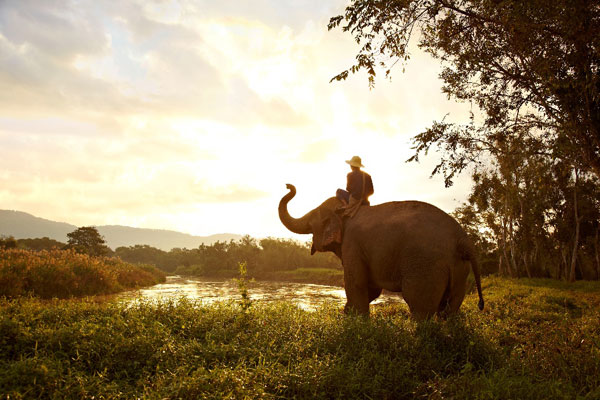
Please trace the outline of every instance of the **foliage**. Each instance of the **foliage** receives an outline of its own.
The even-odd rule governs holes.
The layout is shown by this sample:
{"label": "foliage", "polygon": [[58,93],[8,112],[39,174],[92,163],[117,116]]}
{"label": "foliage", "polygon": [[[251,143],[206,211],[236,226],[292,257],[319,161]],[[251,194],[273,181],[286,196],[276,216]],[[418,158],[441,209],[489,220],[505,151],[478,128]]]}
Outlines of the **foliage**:
{"label": "foliage", "polygon": [[480,212],[477,212],[471,205],[464,205],[455,209],[451,214],[456,219],[466,232],[469,237],[473,242],[478,254],[481,275],[486,275],[498,273],[498,246],[493,233],[485,224]]}
{"label": "foliage", "polygon": [[178,249],[174,249],[168,252],[158,249],[148,245],[137,245],[125,247],[127,246],[116,247],[114,255],[127,262],[133,263],[150,264],[154,265],[162,270],[166,272],[173,272],[177,267],[180,262],[178,255]]}
{"label": "foliage", "polygon": [[239,272],[239,278],[236,279],[237,286],[241,296],[240,306],[243,312],[247,312],[252,304],[252,302],[248,295],[247,276],[247,262],[238,262]]}
{"label": "foliage", "polygon": [[315,312],[306,312],[287,304],[255,304],[243,314],[237,303],[202,305],[183,299],[173,302],[124,304],[83,301],[63,301],[41,302],[34,299],[0,300],[0,393],[15,398],[312,398],[391,398],[398,399],[431,398],[593,399],[600,397],[600,300],[598,283],[585,282],[570,284],[547,280],[486,278],[483,283],[488,307],[482,311],[476,310],[476,294],[467,295],[462,314],[447,321],[429,321],[418,324],[409,319],[407,309],[401,305],[375,307],[371,319],[345,316],[335,307],[325,307]]}
{"label": "foliage", "polygon": [[343,270],[327,268],[298,268],[294,270],[289,270],[275,271],[269,275],[270,279],[291,282],[307,282],[317,284],[336,286],[343,286],[344,281]]}
{"label": "foliage", "polygon": [[5,249],[16,248],[17,246],[17,242],[14,237],[11,236],[7,237],[1,236],[0,239],[0,249]]}
{"label": "foliage", "polygon": [[[387,68],[386,75],[397,61],[409,59],[408,45],[414,32],[419,36],[418,45],[442,62],[443,92],[460,101],[469,101],[482,112],[482,121],[464,125],[451,124],[444,121],[438,122],[415,138],[417,152],[414,159],[438,143],[445,151],[435,172],[443,172],[449,185],[456,173],[475,160],[483,151],[498,152],[497,140],[523,136],[522,145],[548,152],[559,147],[569,150],[569,157],[600,175],[600,11],[596,2],[560,0],[550,2],[543,0],[401,0],[397,1],[353,0],[343,14],[332,18],[329,24],[330,29],[341,26],[344,31],[349,31],[362,46],[356,58],[356,64],[333,79],[345,79],[349,72],[367,70],[371,84],[379,66]],[[568,147],[561,144],[564,138]]]}
{"label": "foliage", "polygon": [[17,239],[17,247],[24,249],[33,250],[40,251],[38,250],[43,250],[62,249],[67,247],[67,244],[47,237],[41,238],[35,238]]}
{"label": "foliage", "polygon": [[28,295],[44,298],[65,298],[114,293],[131,288],[151,285],[165,281],[165,274],[154,267],[146,265],[133,265],[114,258],[99,258],[77,253],[73,250],[45,250],[36,252],[18,249],[0,249],[0,296],[13,297]]}
{"label": "foliage", "polygon": [[152,264],[167,272],[185,275],[196,275],[216,277],[236,277],[239,271],[238,260],[245,260],[249,277],[264,279],[281,276],[281,272],[302,269],[316,269],[341,270],[341,265],[336,256],[330,253],[317,253],[311,257],[309,245],[289,239],[266,238],[259,241],[247,235],[238,241],[222,242],[218,241],[211,245],[202,244],[196,249],[185,249],[175,248],[167,252],[148,246],[119,247],[115,251],[115,255],[128,262]]}
{"label": "foliage", "polygon": [[559,159],[552,159],[543,155],[533,155],[519,149],[519,142],[505,144],[511,147],[511,151],[491,161],[488,168],[481,168],[473,173],[473,188],[467,204],[457,210],[458,219],[465,226],[470,226],[479,237],[480,247],[486,249],[495,259],[500,273],[514,277],[525,276],[532,277],[537,276],[567,279],[600,279],[599,231],[600,227],[600,189],[597,178],[567,164]]}
{"label": "foliage", "polygon": [[110,248],[108,248],[104,239],[95,227],[81,227],[67,234],[68,240],[68,247],[74,249],[78,252],[90,255],[91,256],[102,256],[110,253]]}
{"label": "foliage", "polygon": [[549,276],[566,279],[600,279],[600,257],[598,249],[598,232],[600,228],[599,180],[600,176],[600,9],[596,2],[559,0],[550,2],[539,0],[407,0],[393,1],[353,0],[343,14],[330,20],[330,29],[340,26],[351,33],[362,46],[355,65],[333,79],[345,79],[349,73],[364,69],[369,73],[371,85],[378,66],[388,67],[399,60],[409,60],[408,45],[415,32],[419,46],[442,62],[443,91],[456,100],[470,102],[473,107],[470,123],[462,125],[439,121],[413,138],[415,153],[409,161],[419,161],[419,156],[437,148],[441,159],[431,174],[444,174],[446,186],[450,186],[457,174],[471,165],[474,185],[468,204],[457,211],[477,232],[485,253],[487,258],[496,258],[499,272],[513,276]]}

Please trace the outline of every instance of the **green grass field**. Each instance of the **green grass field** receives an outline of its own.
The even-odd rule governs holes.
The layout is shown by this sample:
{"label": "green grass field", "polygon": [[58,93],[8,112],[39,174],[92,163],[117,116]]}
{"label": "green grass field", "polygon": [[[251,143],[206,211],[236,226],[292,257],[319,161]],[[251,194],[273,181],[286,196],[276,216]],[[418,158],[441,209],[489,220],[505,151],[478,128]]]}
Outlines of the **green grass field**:
{"label": "green grass field", "polygon": [[0,395],[9,399],[30,398],[232,398],[338,398],[411,399],[415,398],[494,399],[600,399],[600,284],[587,282],[572,285],[549,280],[512,280],[489,277],[483,279],[486,307],[483,312],[476,309],[476,294],[470,294],[463,305],[461,314],[447,321],[433,320],[418,324],[409,319],[408,310],[402,306],[372,307],[371,319],[344,316],[338,307],[325,307],[316,312],[305,312],[286,304],[253,304],[244,312],[238,304],[199,306],[182,299],[171,303],[127,305],[89,300],[41,300],[26,298],[0,301]]}

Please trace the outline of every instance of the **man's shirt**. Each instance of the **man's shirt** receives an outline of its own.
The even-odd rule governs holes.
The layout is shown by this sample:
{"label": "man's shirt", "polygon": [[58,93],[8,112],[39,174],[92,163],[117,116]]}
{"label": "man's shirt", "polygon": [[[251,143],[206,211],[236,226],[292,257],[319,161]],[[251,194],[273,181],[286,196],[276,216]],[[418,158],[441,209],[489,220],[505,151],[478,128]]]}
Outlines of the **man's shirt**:
{"label": "man's shirt", "polygon": [[363,188],[363,174],[365,178],[365,186],[363,198],[366,199],[375,192],[374,190],[371,176],[365,172],[359,170],[350,172],[347,176],[347,185],[346,189],[350,194],[350,195],[355,198],[360,200]]}

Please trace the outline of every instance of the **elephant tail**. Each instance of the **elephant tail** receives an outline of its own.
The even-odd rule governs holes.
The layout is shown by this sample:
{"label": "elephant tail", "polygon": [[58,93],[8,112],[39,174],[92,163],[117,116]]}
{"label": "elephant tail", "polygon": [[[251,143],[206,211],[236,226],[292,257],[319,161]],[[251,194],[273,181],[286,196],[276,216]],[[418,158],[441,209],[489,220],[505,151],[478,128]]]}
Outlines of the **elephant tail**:
{"label": "elephant tail", "polygon": [[482,311],[484,307],[484,302],[481,285],[481,280],[479,264],[478,264],[476,251],[473,245],[469,239],[465,237],[464,239],[460,241],[459,246],[464,254],[464,258],[470,261],[474,276],[479,298],[478,307]]}

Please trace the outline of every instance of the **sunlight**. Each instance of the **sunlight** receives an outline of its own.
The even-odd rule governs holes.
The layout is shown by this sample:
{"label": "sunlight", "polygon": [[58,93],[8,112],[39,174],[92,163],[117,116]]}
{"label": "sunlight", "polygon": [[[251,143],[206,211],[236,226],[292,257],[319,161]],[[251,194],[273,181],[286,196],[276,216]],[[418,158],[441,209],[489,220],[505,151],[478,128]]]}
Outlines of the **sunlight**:
{"label": "sunlight", "polygon": [[[600,398],[600,134],[598,123],[600,104],[600,9],[595,1],[574,1],[314,0],[213,1],[209,0],[0,0],[0,377],[0,398],[294,398],[451,398],[546,399]],[[338,188],[352,192],[348,204],[334,199]]]}
{"label": "sunlight", "polygon": [[[28,153],[54,171],[44,180],[44,190],[25,185],[19,177],[38,175],[35,165],[25,163],[22,170],[3,181],[8,189],[0,194],[3,204],[14,209],[53,210],[44,215],[80,225],[116,222],[135,226],[173,229],[208,234],[222,231],[289,236],[277,218],[276,208],[288,182],[297,186],[298,195],[289,205],[293,215],[302,215],[346,185],[347,158],[360,155],[375,184],[374,203],[411,197],[424,198],[423,192],[434,190],[444,203],[451,196],[436,186],[439,182],[425,181],[430,167],[403,163],[410,155],[408,137],[434,118],[438,100],[417,90],[411,82],[436,86],[427,65],[409,79],[382,83],[375,92],[368,89],[367,82],[356,77],[343,83],[329,83],[330,78],[340,67],[343,53],[353,51],[355,44],[345,36],[326,31],[320,21],[326,21],[324,14],[300,20],[291,12],[281,24],[274,14],[265,19],[232,13],[199,12],[198,6],[170,1],[123,9],[110,18],[99,18],[79,40],[63,41],[73,47],[53,56],[68,59],[69,71],[53,70],[58,76],[38,88],[36,98],[16,86],[10,109],[17,107],[25,122],[51,110],[74,124],[93,125],[98,131],[73,133],[70,145],[61,147],[60,162],[53,159],[54,152],[44,152],[45,146],[28,146]],[[24,49],[33,49],[27,41],[15,42],[0,31],[2,47],[16,60],[23,58]],[[42,66],[49,55],[42,54],[16,69],[36,83],[41,72],[30,68],[35,62]],[[47,143],[53,135],[29,129],[28,143]],[[44,197],[60,195],[62,205],[50,207]],[[92,37],[100,44],[88,51],[82,43]],[[57,132],[65,130],[51,122],[47,125]],[[69,168],[67,160],[77,160],[78,166]],[[397,93],[411,93],[411,102]],[[65,179],[64,171],[71,171],[73,179]],[[17,195],[28,186],[28,196]],[[80,193],[85,186],[89,201]],[[230,214],[237,217],[224,224]],[[60,102],[53,94],[62,93]]]}

